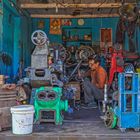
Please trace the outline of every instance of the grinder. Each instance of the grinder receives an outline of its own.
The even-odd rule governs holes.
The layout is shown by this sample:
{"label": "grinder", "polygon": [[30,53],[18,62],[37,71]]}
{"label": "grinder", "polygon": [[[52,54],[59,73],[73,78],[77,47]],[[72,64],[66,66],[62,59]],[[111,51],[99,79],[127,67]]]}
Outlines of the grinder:
{"label": "grinder", "polygon": [[63,101],[61,100],[62,92],[62,88],[56,87],[42,87],[36,90],[35,103],[34,101],[35,110],[35,121],[39,123],[42,122],[55,122],[56,125],[61,125],[63,120],[62,111],[67,111],[68,109],[68,102],[67,100]]}

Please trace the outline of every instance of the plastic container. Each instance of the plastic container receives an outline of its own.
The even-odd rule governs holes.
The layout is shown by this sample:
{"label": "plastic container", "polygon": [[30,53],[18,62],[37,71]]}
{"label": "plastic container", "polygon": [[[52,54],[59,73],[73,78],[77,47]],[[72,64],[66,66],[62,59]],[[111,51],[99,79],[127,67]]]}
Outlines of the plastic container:
{"label": "plastic container", "polygon": [[33,125],[34,111],[35,113],[34,108],[34,106],[30,105],[21,105],[17,106],[11,107],[12,119],[12,130],[13,134],[28,134],[32,133],[33,129]]}

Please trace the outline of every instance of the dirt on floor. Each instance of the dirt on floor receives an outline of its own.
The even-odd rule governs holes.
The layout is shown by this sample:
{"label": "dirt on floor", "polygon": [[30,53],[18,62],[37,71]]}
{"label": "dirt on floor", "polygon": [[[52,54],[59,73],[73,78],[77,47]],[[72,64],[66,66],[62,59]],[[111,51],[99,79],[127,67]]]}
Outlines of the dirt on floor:
{"label": "dirt on floor", "polygon": [[140,140],[140,132],[134,132],[133,128],[128,130],[124,133],[120,132],[120,130],[118,129],[109,129],[105,127],[102,119],[100,119],[100,111],[99,113],[98,109],[79,109],[81,110],[76,110],[71,114],[65,114],[65,119],[63,123],[63,125],[59,126],[54,125],[54,123],[42,123],[39,125],[34,125],[34,129],[32,134],[28,135],[14,135],[13,136],[12,131],[4,131],[0,133],[0,140],[47,140],[94,140],[92,139],[101,140],[117,140],[124,139],[122,140],[136,139]]}

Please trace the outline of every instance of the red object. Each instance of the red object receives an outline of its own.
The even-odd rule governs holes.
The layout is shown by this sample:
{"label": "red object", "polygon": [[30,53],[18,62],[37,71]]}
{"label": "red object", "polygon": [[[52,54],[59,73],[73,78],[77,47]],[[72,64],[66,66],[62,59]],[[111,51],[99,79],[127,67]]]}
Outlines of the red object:
{"label": "red object", "polygon": [[132,53],[128,51],[124,51],[123,54],[124,58],[133,59],[139,59],[140,57],[137,53]]}
{"label": "red object", "polygon": [[121,50],[123,49],[117,50],[114,49],[113,53],[112,54],[110,62],[111,62],[111,65],[109,73],[109,85],[111,85],[113,81],[114,76],[116,72],[121,73],[124,71],[124,66],[120,64],[119,65],[119,61],[117,64],[117,58],[120,58],[122,60],[125,58],[133,59],[137,59],[140,58],[140,56],[135,53],[131,53],[126,51]]}
{"label": "red object", "polygon": [[118,51],[114,51],[111,58],[111,66],[109,74],[109,85],[111,85],[113,81],[114,76],[116,72],[122,73],[124,71],[124,67],[123,66],[119,66],[117,63],[117,57],[121,58],[122,60],[123,58],[123,56],[121,51],[117,52]]}

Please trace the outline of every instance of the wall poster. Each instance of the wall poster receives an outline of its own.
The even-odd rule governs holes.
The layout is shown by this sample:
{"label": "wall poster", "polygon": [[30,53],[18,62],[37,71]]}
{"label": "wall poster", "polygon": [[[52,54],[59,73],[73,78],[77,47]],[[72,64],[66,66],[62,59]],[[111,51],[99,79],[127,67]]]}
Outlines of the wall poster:
{"label": "wall poster", "polygon": [[61,19],[56,19],[50,18],[50,34],[62,34],[61,25]]}
{"label": "wall poster", "polygon": [[100,45],[101,49],[103,49],[107,46],[108,47],[112,47],[112,28],[101,28],[100,31]]}

